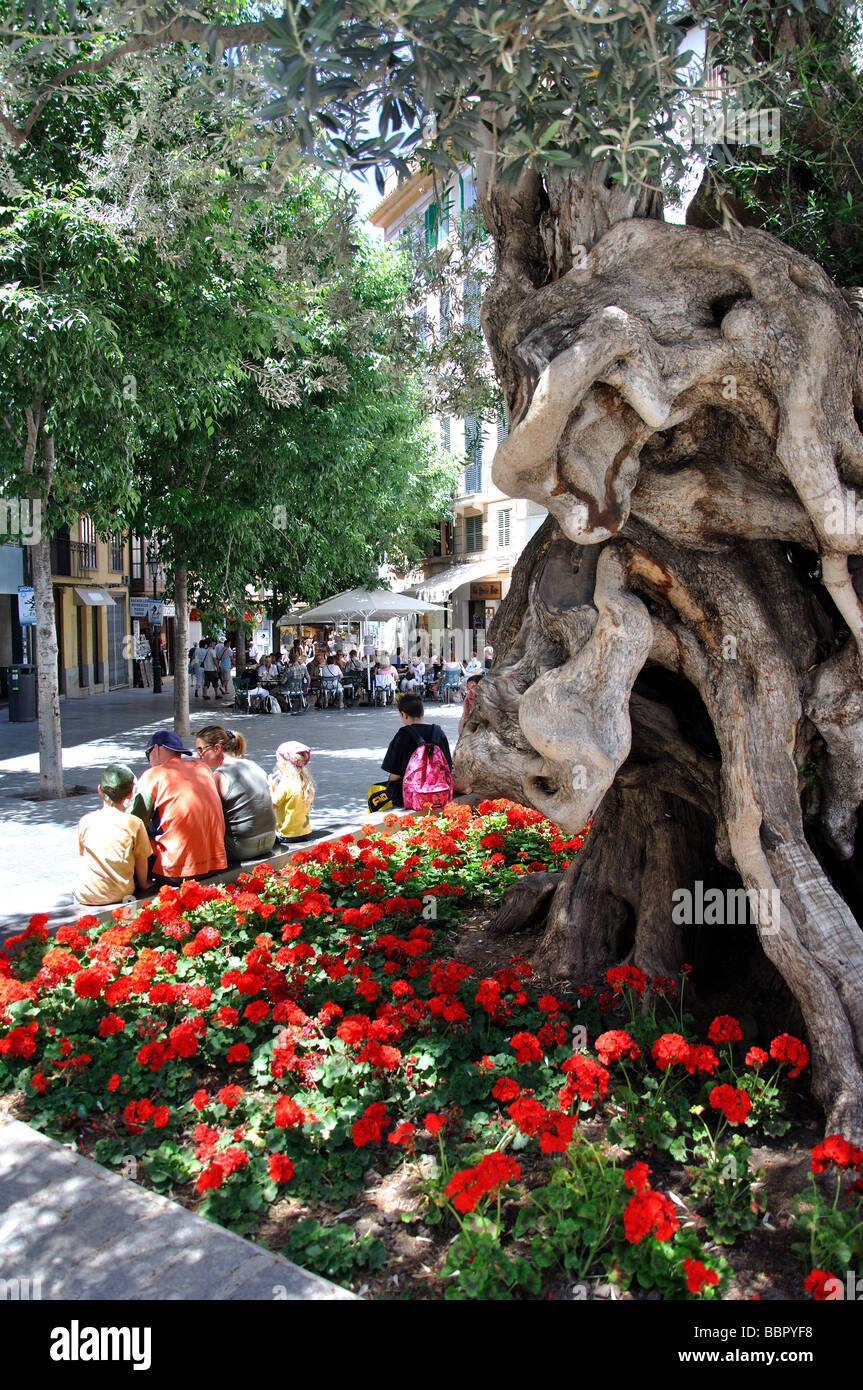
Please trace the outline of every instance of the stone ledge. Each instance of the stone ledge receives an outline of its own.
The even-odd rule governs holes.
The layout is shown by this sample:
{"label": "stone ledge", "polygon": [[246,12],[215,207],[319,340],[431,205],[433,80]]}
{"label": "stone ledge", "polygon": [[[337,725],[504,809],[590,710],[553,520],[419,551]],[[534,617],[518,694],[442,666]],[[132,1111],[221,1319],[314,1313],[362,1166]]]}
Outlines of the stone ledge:
{"label": "stone ledge", "polygon": [[29,1281],[30,1298],[38,1279],[39,1298],[50,1301],[305,1300],[356,1300],[352,1293],[238,1236],[80,1155],[17,1120],[0,1122],[0,1275],[8,1296],[9,1280]]}

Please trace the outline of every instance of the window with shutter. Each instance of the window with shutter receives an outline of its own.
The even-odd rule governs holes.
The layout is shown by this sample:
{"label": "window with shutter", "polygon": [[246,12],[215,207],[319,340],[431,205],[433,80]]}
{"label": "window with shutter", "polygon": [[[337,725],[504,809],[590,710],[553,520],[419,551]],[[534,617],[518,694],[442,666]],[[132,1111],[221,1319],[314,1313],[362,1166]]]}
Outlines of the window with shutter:
{"label": "window with shutter", "polygon": [[465,473],[465,493],[482,492],[482,451],[483,437],[482,422],[475,417],[466,417],[464,422],[465,436],[465,451],[467,462]]}
{"label": "window with shutter", "polygon": [[485,547],[482,528],[483,522],[482,516],[466,516],[465,521],[465,547],[468,552],[481,550]]}

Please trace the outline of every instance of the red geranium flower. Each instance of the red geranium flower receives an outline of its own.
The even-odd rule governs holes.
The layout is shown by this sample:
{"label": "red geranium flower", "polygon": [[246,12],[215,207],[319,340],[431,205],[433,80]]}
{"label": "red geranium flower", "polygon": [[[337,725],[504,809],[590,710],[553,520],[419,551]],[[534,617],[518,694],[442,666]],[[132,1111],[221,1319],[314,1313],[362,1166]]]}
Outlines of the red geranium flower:
{"label": "red geranium flower", "polygon": [[653,1232],[658,1240],[670,1239],[675,1233],[679,1223],[672,1204],[669,1199],[660,1193],[647,1189],[636,1193],[631,1197],[623,1214],[625,1238],[632,1243],[639,1243],[644,1237]]}
{"label": "red geranium flower", "polygon": [[648,1178],[651,1170],[645,1162],[638,1161],[632,1167],[624,1172],[624,1182],[627,1187],[637,1192],[645,1191],[648,1187]]}
{"label": "red geranium flower", "polygon": [[352,1138],[356,1147],[363,1147],[371,1142],[378,1142],[382,1137],[382,1130],[390,1122],[383,1102],[375,1102],[366,1107],[362,1116],[352,1125]]}
{"label": "red geranium flower", "polygon": [[690,1045],[682,1035],[675,1033],[666,1033],[657,1038],[651,1049],[652,1056],[658,1067],[663,1070],[669,1066],[678,1063],[685,1064],[689,1061],[690,1051]]}
{"label": "red geranium flower", "polygon": [[185,1058],[194,1056],[198,1049],[198,1042],[196,1034],[196,1030],[190,1021],[186,1020],[170,1029],[168,1036],[176,1055]]}
{"label": "red geranium flower", "polygon": [[196,1183],[196,1189],[201,1192],[220,1187],[224,1180],[225,1175],[220,1165],[212,1163],[198,1176]]}
{"label": "red geranium flower", "polygon": [[413,1138],[415,1131],[415,1126],[409,1122],[401,1122],[396,1128],[388,1137],[388,1142],[395,1145],[404,1145],[413,1149]]}
{"label": "red geranium flower", "polygon": [[643,994],[647,984],[647,977],[644,971],[637,967],[628,965],[609,968],[606,973],[606,981],[610,985],[615,994],[619,994],[626,988],[631,988],[639,995]]}
{"label": "red geranium flower", "polygon": [[126,1025],[126,1020],[121,1018],[117,1013],[106,1013],[106,1015],[99,1025],[99,1038],[108,1038],[114,1033],[122,1033]]}
{"label": "red geranium flower", "polygon": [[[813,1295],[814,1300],[818,1301],[833,1300],[842,1295],[842,1289],[841,1282],[831,1272],[813,1268],[804,1280],[804,1289]],[[832,1284],[830,1288],[826,1287],[828,1283]],[[837,1293],[837,1283],[840,1287]]]}
{"label": "red geranium flower", "polygon": [[528,1032],[521,1032],[514,1035],[509,1041],[509,1045],[515,1053],[517,1062],[524,1063],[541,1060],[543,1053],[542,1047],[535,1035]]}
{"label": "red geranium flower", "polygon": [[274,1153],[269,1155],[268,1162],[268,1172],[271,1179],[276,1182],[282,1183],[290,1180],[294,1176],[295,1167],[291,1158],[283,1154]]}
{"label": "red geranium flower", "polygon": [[435,1135],[446,1124],[446,1117],[432,1112],[426,1114],[424,1121],[424,1127],[431,1135]]}
{"label": "red geranium flower", "polygon": [[768,1053],[758,1046],[752,1046],[745,1055],[745,1064],[757,1071],[769,1060]]}
{"label": "red geranium flower", "polygon": [[811,1168],[813,1172],[822,1172],[830,1163],[842,1170],[851,1167],[859,1168],[863,1165],[863,1149],[858,1148],[839,1135],[830,1135],[821,1143],[812,1148]]}
{"label": "red geranium flower", "polygon": [[595,1048],[600,1061],[605,1065],[624,1056],[628,1056],[636,1060],[640,1055],[640,1048],[631,1036],[624,1030],[611,1030],[602,1034],[596,1039]]}
{"label": "red geranium flower", "polygon": [[809,1060],[809,1052],[804,1043],[793,1035],[783,1033],[774,1038],[770,1047],[770,1056],[775,1060],[789,1063],[790,1067],[788,1074],[790,1079],[796,1077],[802,1070]]}
{"label": "red geranium flower", "polygon": [[709,1103],[711,1107],[720,1110],[731,1125],[740,1123],[745,1119],[751,1108],[751,1099],[746,1091],[724,1084],[713,1088],[709,1095]]}
{"label": "red geranium flower", "polygon": [[276,1102],[274,1113],[274,1123],[276,1127],[285,1128],[299,1126],[315,1120],[314,1114],[297,1104],[291,1096],[281,1096]]}
{"label": "red geranium flower", "polygon": [[558,1100],[562,1107],[569,1108],[576,1096],[587,1103],[592,1104],[606,1096],[610,1078],[609,1073],[603,1066],[589,1058],[580,1054],[575,1054],[562,1063],[562,1070],[569,1075],[569,1082],[558,1094]]}
{"label": "red geranium flower", "polygon": [[705,1286],[718,1284],[719,1276],[717,1272],[709,1268],[701,1261],[688,1257],[682,1261],[682,1267],[686,1275],[687,1289],[691,1292],[697,1294]]}
{"label": "red geranium flower", "polygon": [[732,1042],[742,1040],[743,1034],[739,1021],[730,1015],[719,1015],[714,1018],[708,1029],[708,1038],[712,1043]]}
{"label": "red geranium flower", "polygon": [[226,1053],[226,1060],[230,1063],[240,1063],[246,1061],[250,1054],[250,1050],[247,1044],[242,1041],[231,1046]]}

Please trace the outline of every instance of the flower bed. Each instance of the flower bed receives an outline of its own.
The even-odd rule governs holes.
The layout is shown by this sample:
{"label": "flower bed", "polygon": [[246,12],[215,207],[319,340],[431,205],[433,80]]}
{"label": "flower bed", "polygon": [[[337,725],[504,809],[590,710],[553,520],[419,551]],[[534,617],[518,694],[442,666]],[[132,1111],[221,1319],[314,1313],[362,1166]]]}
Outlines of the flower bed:
{"label": "flower bed", "polygon": [[[507,802],[486,802],[476,810],[454,804],[437,816],[301,851],[280,874],[265,865],[233,886],[168,888],[136,914],[121,908],[107,925],[87,916],[50,938],[40,916],[0,954],[0,1089],[13,1092],[22,1118],[113,1166],[234,1229],[274,1242],[296,1261],[336,1279],[385,1287],[395,1247],[339,1218],[360,1208],[367,1181],[397,1181],[402,1219],[426,1232],[427,1255],[413,1266],[415,1292],[423,1297],[585,1296],[594,1279],[678,1298],[721,1298],[735,1285],[727,1255],[759,1222],[763,1201],[745,1134],[778,1138],[787,1126],[781,1088],[803,1072],[809,1057],[802,1041],[782,1033],[760,1047],[731,1015],[718,1015],[698,1042],[685,1009],[688,966],[677,979],[648,979],[634,966],[615,967],[598,993],[585,984],[566,997],[532,986],[530,965],[519,956],[482,978],[450,951],[467,907],[496,898],[523,873],[562,867],[580,849],[581,836],[565,839],[537,813]],[[845,1198],[843,1177],[863,1164],[861,1151],[835,1135],[813,1151],[812,1168],[836,1187],[828,1193],[814,1176],[799,1203],[800,1281],[814,1297],[836,1297],[834,1282],[862,1256],[859,1180]]]}

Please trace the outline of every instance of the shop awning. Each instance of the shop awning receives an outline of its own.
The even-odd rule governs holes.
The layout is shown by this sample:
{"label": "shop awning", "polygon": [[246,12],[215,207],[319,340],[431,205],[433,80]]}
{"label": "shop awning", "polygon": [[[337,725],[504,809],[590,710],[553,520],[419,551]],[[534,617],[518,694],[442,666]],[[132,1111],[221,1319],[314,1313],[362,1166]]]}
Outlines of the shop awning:
{"label": "shop awning", "polygon": [[497,574],[506,569],[506,562],[497,557],[491,557],[483,561],[463,562],[450,566],[416,584],[411,585],[409,591],[421,598],[440,601],[447,598],[458,588],[464,584]]}
{"label": "shop awning", "polygon": [[107,606],[115,602],[114,596],[107,591],[95,588],[74,587],[75,602],[82,606]]}

